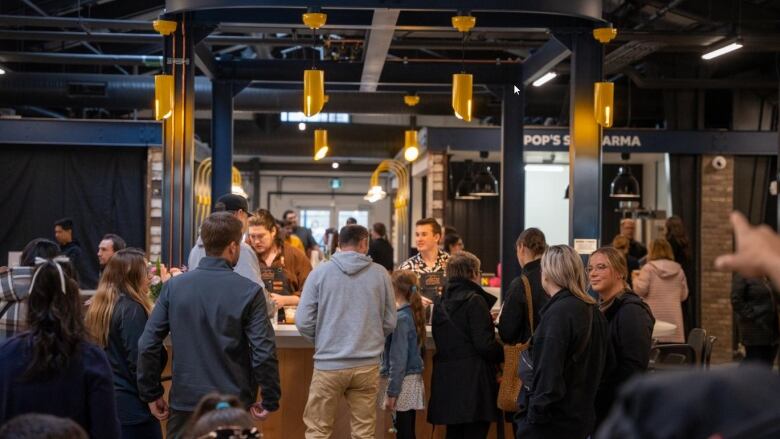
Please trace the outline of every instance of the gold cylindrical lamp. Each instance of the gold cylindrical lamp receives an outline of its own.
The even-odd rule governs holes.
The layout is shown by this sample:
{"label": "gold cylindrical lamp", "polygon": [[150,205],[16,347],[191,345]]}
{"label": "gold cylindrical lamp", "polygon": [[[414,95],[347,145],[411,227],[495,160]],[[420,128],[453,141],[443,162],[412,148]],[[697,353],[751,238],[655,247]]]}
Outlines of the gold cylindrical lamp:
{"label": "gold cylindrical lamp", "polygon": [[614,83],[610,82],[596,82],[594,85],[594,113],[597,123],[603,127],[607,128],[612,127],[614,116]]}
{"label": "gold cylindrical lamp", "polygon": [[174,102],[174,79],[173,75],[165,74],[155,75],[155,120],[162,120],[171,116],[173,112]]}
{"label": "gold cylindrical lamp", "polygon": [[408,162],[412,162],[417,159],[419,155],[418,136],[418,130],[406,130],[405,132],[404,153],[404,157]]}
{"label": "gold cylindrical lamp", "polygon": [[453,74],[452,89],[452,106],[455,116],[467,122],[472,121],[473,91],[473,74],[459,73],[457,74]]}
{"label": "gold cylindrical lamp", "polygon": [[304,70],[303,112],[305,116],[310,117],[319,113],[322,109],[326,101],[324,90],[324,70],[313,69],[309,70]]}
{"label": "gold cylindrical lamp", "polygon": [[322,129],[318,129],[314,131],[314,160],[316,161],[320,160],[326,156],[329,150],[328,140],[327,135],[327,130]]}

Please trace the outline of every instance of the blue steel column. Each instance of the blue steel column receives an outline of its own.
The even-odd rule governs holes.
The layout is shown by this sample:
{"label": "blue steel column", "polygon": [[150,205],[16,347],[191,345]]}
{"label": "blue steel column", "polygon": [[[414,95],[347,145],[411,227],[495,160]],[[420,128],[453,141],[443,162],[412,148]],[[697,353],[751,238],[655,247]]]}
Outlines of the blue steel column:
{"label": "blue steel column", "polygon": [[173,76],[175,82],[173,115],[164,121],[163,172],[162,260],[170,266],[180,266],[186,264],[193,240],[193,177],[194,155],[194,76],[195,64],[193,60],[195,37],[191,20],[188,14],[182,14],[173,19],[178,21],[177,31],[170,37],[166,38],[166,67]]}
{"label": "blue steel column", "polygon": [[211,131],[212,173],[211,180],[212,208],[218,197],[231,192],[232,184],[233,125],[233,86],[232,81],[222,80],[213,80],[212,85],[212,114]]}
{"label": "blue steel column", "polygon": [[569,149],[570,173],[569,222],[569,239],[572,244],[575,239],[600,239],[601,217],[601,183],[602,161],[601,138],[602,132],[594,117],[594,83],[600,81],[602,77],[603,51],[602,45],[592,37],[589,31],[574,35],[572,39],[572,48],[570,90],[570,129],[571,141]]}
{"label": "blue steel column", "polygon": [[[501,131],[502,135],[501,152],[501,178],[500,199],[501,231],[500,236],[502,273],[501,280],[502,294],[507,291],[512,280],[520,274],[520,268],[516,256],[515,241],[524,228],[525,214],[525,182],[523,148],[524,87],[519,77],[518,83],[505,85],[503,91]],[[514,89],[515,84],[519,89],[519,93],[515,94]]]}

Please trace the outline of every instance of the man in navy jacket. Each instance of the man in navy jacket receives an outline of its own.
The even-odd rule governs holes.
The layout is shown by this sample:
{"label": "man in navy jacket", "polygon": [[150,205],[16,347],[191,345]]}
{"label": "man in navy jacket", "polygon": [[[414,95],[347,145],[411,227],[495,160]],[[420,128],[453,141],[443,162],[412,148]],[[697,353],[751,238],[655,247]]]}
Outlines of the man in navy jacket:
{"label": "man in navy jacket", "polygon": [[[174,439],[181,437],[183,427],[202,397],[211,392],[236,395],[256,419],[263,420],[279,407],[280,387],[274,333],[266,312],[266,303],[262,287],[234,272],[233,267],[239,258],[242,235],[242,222],[227,212],[216,212],[206,218],[200,230],[206,253],[198,267],[166,282],[139,341],[138,386],[141,399],[148,403],[151,411],[160,420],[168,418],[167,437]],[[161,366],[160,357],[164,354],[163,341],[170,331],[174,356],[172,382],[170,397],[170,415],[160,382]],[[258,385],[262,394],[262,402],[256,404]]]}

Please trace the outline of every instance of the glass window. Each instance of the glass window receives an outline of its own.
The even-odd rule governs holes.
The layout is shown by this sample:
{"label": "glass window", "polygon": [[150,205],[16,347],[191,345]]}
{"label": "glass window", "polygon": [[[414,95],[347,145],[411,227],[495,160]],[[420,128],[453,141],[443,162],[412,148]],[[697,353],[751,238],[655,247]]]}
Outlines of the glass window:
{"label": "glass window", "polygon": [[343,227],[346,223],[347,219],[351,217],[357,220],[357,224],[361,225],[369,229],[369,212],[366,210],[340,210],[338,213],[338,228]]}
{"label": "glass window", "polygon": [[304,227],[311,229],[313,236],[318,243],[321,243],[326,229],[330,227],[331,211],[322,209],[302,209],[300,215],[301,216],[300,221]]}

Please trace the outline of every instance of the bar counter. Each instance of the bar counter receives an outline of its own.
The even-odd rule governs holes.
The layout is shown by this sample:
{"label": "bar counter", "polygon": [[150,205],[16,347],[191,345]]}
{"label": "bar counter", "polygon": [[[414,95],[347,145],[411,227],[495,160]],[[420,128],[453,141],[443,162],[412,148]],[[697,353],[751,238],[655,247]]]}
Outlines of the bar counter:
{"label": "bar counter", "polygon": [[[305,426],[302,419],[313,371],[313,345],[303,338],[294,325],[275,325],[278,360],[282,392],[279,410],[271,414],[267,421],[257,424],[263,431],[264,439],[305,439]],[[342,401],[337,412],[332,439],[349,439],[349,414],[346,402]],[[429,326],[428,326],[423,374],[426,394],[426,406],[429,395],[434,345]],[[445,428],[438,425],[432,435],[432,426],[426,422],[427,411],[417,411],[417,436],[423,438],[444,438]],[[378,410],[376,437],[392,439],[396,436],[388,432],[392,422],[390,413],[383,410]],[[505,439],[512,439],[511,424],[504,423]],[[494,423],[488,438],[496,438]],[[170,359],[164,375],[170,375]],[[171,384],[168,380],[164,385],[166,392]],[[172,354],[169,346],[169,356]]]}

